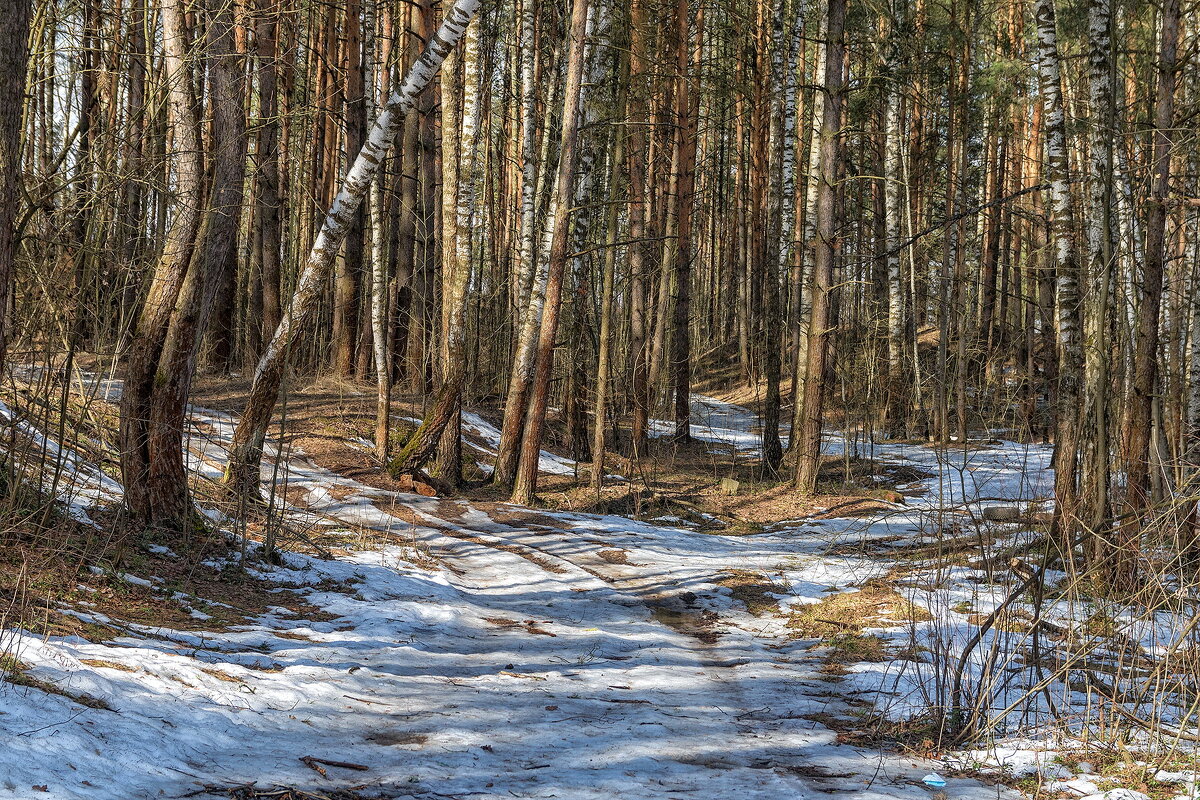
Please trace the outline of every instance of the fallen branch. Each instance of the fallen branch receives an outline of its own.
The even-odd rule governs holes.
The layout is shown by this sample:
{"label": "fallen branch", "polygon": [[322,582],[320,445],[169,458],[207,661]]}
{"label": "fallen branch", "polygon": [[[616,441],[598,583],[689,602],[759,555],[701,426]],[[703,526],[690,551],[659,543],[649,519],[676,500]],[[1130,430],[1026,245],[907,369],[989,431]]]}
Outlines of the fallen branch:
{"label": "fallen branch", "polygon": [[321,765],[359,771],[364,771],[369,770],[368,766],[355,763],[324,759],[312,756],[302,756],[299,760],[322,776],[327,778],[327,774]]}

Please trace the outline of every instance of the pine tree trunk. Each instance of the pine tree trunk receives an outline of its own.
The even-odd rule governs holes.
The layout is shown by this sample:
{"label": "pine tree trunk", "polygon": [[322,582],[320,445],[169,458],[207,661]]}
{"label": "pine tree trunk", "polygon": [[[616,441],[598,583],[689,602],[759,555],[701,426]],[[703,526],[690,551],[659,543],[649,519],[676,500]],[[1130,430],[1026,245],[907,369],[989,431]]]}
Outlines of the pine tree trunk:
{"label": "pine tree trunk", "polygon": [[[626,133],[619,129],[614,134],[615,140],[609,166],[608,204],[606,214],[606,237],[602,275],[601,299],[599,315],[598,358],[591,447],[592,455],[591,487],[598,493],[602,487],[605,467],[606,433],[609,405],[611,363],[613,347],[613,303],[617,254],[618,218],[621,177],[625,170]],[[628,88],[628,61],[623,59],[621,73],[625,79],[619,87],[613,116],[620,118],[624,115]]]}
{"label": "pine tree trunk", "polygon": [[635,458],[644,453],[647,440],[649,413],[649,363],[647,349],[648,315],[648,285],[646,279],[646,205],[648,142],[646,130],[648,120],[645,82],[647,75],[647,14],[644,0],[631,0],[630,17],[629,188],[628,216],[629,220],[630,328],[629,348],[632,365],[630,380],[631,428],[631,446]]}
{"label": "pine tree trunk", "polygon": [[[277,62],[278,54],[279,0],[258,0],[255,33],[258,60],[259,100],[258,140],[256,148],[257,168],[257,182],[255,222],[260,232],[260,277],[262,302],[261,341],[268,341],[281,320],[281,300],[280,295],[282,232],[280,217],[281,203],[279,157],[279,140]],[[254,359],[262,354],[255,352]]]}
{"label": "pine tree trunk", "polygon": [[798,492],[809,495],[815,493],[820,463],[821,429],[824,399],[824,376],[827,360],[834,253],[836,185],[840,154],[838,145],[843,88],[843,76],[845,0],[828,0],[828,7],[824,88],[826,94],[820,134],[821,146],[816,216],[816,239],[814,251],[812,294],[809,317],[802,417],[799,427],[792,432],[796,440],[796,466],[794,485]]}
{"label": "pine tree trunk", "polygon": [[533,500],[536,490],[542,435],[548,403],[554,346],[557,334],[565,269],[568,258],[570,201],[573,195],[579,124],[579,113],[588,1],[574,0],[570,25],[570,45],[565,83],[559,166],[556,181],[557,202],[554,211],[554,232],[549,255],[546,304],[538,340],[536,364],[526,431],[522,441],[521,456],[512,496],[512,502],[527,504]]}
{"label": "pine tree trunk", "polygon": [[218,371],[227,372],[231,365],[234,333],[234,282],[236,278],[244,194],[247,151],[245,61],[232,11],[228,4],[220,4],[211,19],[209,30],[213,52],[210,61],[212,124],[211,142],[212,182],[210,192],[210,210],[203,235],[202,268],[206,283],[198,328],[202,335],[209,327],[209,320],[213,320],[211,363]]}
{"label": "pine tree trunk", "polygon": [[[675,253],[675,290],[671,353],[671,380],[674,402],[675,442],[690,442],[690,418],[691,341],[690,332],[692,279],[692,242],[696,149],[696,117],[700,95],[692,85],[693,80],[698,83],[698,63],[693,75],[689,76],[689,21],[687,0],[677,0],[675,18],[677,84],[675,102],[675,141],[678,178],[675,199],[676,234]],[[702,12],[697,12],[697,41],[703,41]]]}
{"label": "pine tree trunk", "polygon": [[[180,448],[186,387],[181,385],[180,376],[194,330],[179,330],[176,303],[187,314],[199,299],[199,281],[190,267],[201,223],[203,197],[201,155],[190,62],[187,57],[189,35],[181,0],[169,0],[162,6],[164,66],[169,81],[168,110],[176,157],[175,213],[127,354],[120,414],[121,466],[126,510],[141,523],[181,527],[188,512],[187,485]],[[181,298],[190,271],[192,276],[188,297]]]}
{"label": "pine tree trunk", "polygon": [[0,374],[5,370],[9,328],[8,311],[14,276],[14,262],[18,244],[16,226],[20,197],[17,187],[21,185],[20,137],[28,58],[28,40],[30,20],[30,0],[15,0],[0,18],[0,186],[9,187],[0,194]]}
{"label": "pine tree trunk", "polygon": [[[353,215],[345,238],[343,255],[336,263],[335,291],[333,324],[334,374],[348,378],[354,373],[356,349],[359,332],[359,300],[364,248],[364,215],[361,209]],[[340,88],[343,97],[345,123],[344,148],[346,168],[350,168],[362,147],[366,121],[364,69],[362,61],[361,0],[347,0],[344,12],[344,39],[341,63],[344,82]]]}
{"label": "pine tree trunk", "polygon": [[1166,259],[1167,204],[1170,188],[1172,134],[1180,17],[1179,0],[1164,0],[1161,17],[1161,31],[1154,118],[1151,195],[1147,203],[1145,251],[1141,290],[1142,298],[1135,331],[1131,395],[1122,444],[1122,458],[1126,472],[1126,490],[1120,540],[1108,563],[1112,566],[1114,579],[1124,581],[1132,580],[1137,558],[1139,532],[1151,502],[1150,471],[1152,433],[1155,427],[1153,409],[1158,383],[1159,330]]}

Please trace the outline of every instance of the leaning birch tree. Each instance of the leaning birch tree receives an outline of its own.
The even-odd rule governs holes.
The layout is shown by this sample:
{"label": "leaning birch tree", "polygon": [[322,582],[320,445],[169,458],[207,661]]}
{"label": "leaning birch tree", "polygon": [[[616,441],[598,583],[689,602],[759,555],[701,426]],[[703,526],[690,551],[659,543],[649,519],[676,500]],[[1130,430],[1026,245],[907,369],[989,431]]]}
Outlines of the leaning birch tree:
{"label": "leaning birch tree", "polygon": [[[312,315],[343,239],[377,172],[417,97],[431,81],[447,56],[461,38],[480,7],[481,0],[457,0],[447,13],[440,27],[409,71],[403,83],[390,94],[323,221],[321,229],[300,272],[294,292],[273,335],[256,367],[247,405],[234,433],[225,482],[236,494],[248,498],[259,497],[259,474],[265,439],[285,372],[291,346]],[[429,431],[423,426],[414,437],[428,439]],[[428,448],[431,453],[438,436],[433,436]]]}

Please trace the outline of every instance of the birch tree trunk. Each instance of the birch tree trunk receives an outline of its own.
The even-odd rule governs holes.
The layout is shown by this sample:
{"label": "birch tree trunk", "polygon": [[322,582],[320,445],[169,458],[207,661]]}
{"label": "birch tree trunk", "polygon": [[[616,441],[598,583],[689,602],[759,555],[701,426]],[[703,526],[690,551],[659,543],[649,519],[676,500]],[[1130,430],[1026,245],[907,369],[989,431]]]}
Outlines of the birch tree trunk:
{"label": "birch tree trunk", "polygon": [[[524,152],[523,159],[521,232],[518,270],[521,300],[519,326],[493,477],[495,484],[509,487],[515,479],[528,404],[528,394],[533,375],[536,342],[544,308],[547,266],[537,247],[536,208],[546,180],[545,171],[549,161],[550,125],[544,127],[539,159],[534,150],[534,117],[536,102],[532,57],[534,29],[534,6],[530,0],[522,12],[523,46],[531,52],[522,52],[522,131]],[[547,243],[553,236],[554,212],[552,207],[543,235]],[[553,103],[557,86],[553,83],[548,94],[547,103]],[[557,188],[551,188],[551,194],[557,196]],[[548,243],[541,249],[548,251]]]}
{"label": "birch tree trunk", "polygon": [[904,383],[904,323],[903,300],[901,232],[900,226],[902,213],[900,172],[902,153],[901,111],[898,93],[894,83],[889,86],[886,102],[884,173],[885,239],[888,248],[886,260],[888,295],[888,379],[887,428],[893,439],[907,436],[907,394]]}
{"label": "birch tree trunk", "polygon": [[[393,350],[395,327],[390,324],[392,299],[390,267],[385,232],[388,223],[384,211],[384,174],[380,173],[372,179],[369,212],[371,238],[371,315],[373,363],[376,374],[376,419],[374,439],[376,457],[383,463],[387,463],[389,451],[390,413],[393,372],[391,358]],[[366,98],[372,125],[378,116],[376,88],[380,99],[386,97],[388,73],[386,54],[377,78],[373,44],[367,46],[364,58],[367,91]],[[411,198],[416,193],[409,192],[400,212],[409,235],[403,238],[407,244],[407,262],[411,275],[413,213]],[[409,167],[414,167],[415,121],[411,109],[404,117],[405,155],[410,156]],[[368,10],[368,36],[374,35],[373,24],[376,8],[375,0],[371,0]]]}
{"label": "birch tree trunk", "polygon": [[1049,197],[1052,245],[1055,262],[1056,344],[1058,372],[1055,425],[1055,529],[1063,543],[1070,542],[1079,525],[1078,510],[1077,465],[1080,446],[1080,389],[1082,362],[1079,323],[1079,259],[1074,237],[1074,222],[1069,180],[1069,169],[1054,0],[1037,0],[1035,8],[1037,35],[1037,65],[1045,131],[1046,176],[1050,184]]}
{"label": "birch tree trunk", "polygon": [[903,28],[898,2],[896,19],[890,31],[887,69],[888,77],[885,105],[883,173],[884,183],[884,216],[888,310],[887,339],[888,366],[887,383],[886,429],[892,438],[907,437],[909,396],[905,386],[904,367],[904,290],[902,276],[901,222],[903,213],[902,196],[902,176],[903,140],[899,67],[899,37]]}
{"label": "birch tree trunk", "polygon": [[[811,266],[817,243],[817,221],[821,182],[820,176],[822,139],[821,130],[828,98],[825,91],[818,89],[813,93],[810,142],[807,159],[808,165],[805,187],[802,239],[799,243],[797,276],[803,288],[799,293],[798,325],[792,344],[792,394],[793,402],[789,450],[795,450],[804,419],[805,371],[804,365],[808,351],[809,320],[811,316]],[[824,78],[827,64],[828,8],[821,8],[814,73]]]}
{"label": "birch tree trunk", "polygon": [[1112,0],[1090,0],[1088,7],[1088,38],[1087,42],[1089,103],[1092,119],[1089,148],[1087,238],[1087,268],[1090,284],[1085,308],[1084,379],[1084,429],[1090,433],[1083,462],[1081,520],[1088,530],[1099,533],[1109,517],[1109,385],[1110,381],[1109,308],[1115,255],[1117,251],[1116,230],[1113,217],[1113,141],[1116,134],[1114,93],[1115,57],[1112,47]]}
{"label": "birch tree trunk", "polygon": [[[296,289],[256,368],[246,408],[235,430],[225,480],[234,492],[247,499],[259,495],[259,471],[265,439],[284,374],[289,351],[298,333],[309,320],[354,213],[361,204],[373,178],[417,96],[430,82],[447,55],[462,36],[479,8],[481,0],[458,0],[448,11],[442,24],[399,87],[393,90],[332,204],[298,278]],[[437,440],[424,423],[413,439],[425,442],[422,455],[427,458]]]}

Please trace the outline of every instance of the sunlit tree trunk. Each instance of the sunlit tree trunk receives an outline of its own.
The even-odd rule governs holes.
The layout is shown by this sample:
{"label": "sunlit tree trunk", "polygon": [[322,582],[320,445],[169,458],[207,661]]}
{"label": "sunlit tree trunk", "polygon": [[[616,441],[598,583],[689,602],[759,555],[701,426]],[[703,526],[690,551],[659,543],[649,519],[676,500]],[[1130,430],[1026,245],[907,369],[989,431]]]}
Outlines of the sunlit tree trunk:
{"label": "sunlit tree trunk", "polygon": [[820,464],[821,430],[825,392],[824,379],[828,350],[830,307],[834,257],[836,185],[839,156],[839,135],[843,86],[845,0],[828,0],[824,90],[826,94],[821,127],[812,290],[808,328],[802,415],[799,426],[792,431],[796,441],[796,466],[793,484],[798,492],[809,495],[815,493]]}
{"label": "sunlit tree trunk", "polygon": [[1046,176],[1050,184],[1049,209],[1051,216],[1051,235],[1055,266],[1056,342],[1058,376],[1055,418],[1055,527],[1063,541],[1070,539],[1079,525],[1078,510],[1077,464],[1080,447],[1080,390],[1082,362],[1079,322],[1079,259],[1074,237],[1074,219],[1069,180],[1069,169],[1054,0],[1037,0],[1035,11],[1037,34],[1037,65],[1045,131]]}
{"label": "sunlit tree trunk", "polygon": [[645,82],[647,75],[647,14],[644,0],[631,0],[630,18],[629,193],[628,213],[630,246],[629,250],[630,296],[630,359],[632,363],[630,385],[632,446],[635,457],[643,453],[647,440],[649,413],[648,294],[646,247],[644,240],[647,234],[646,215],[648,140],[646,129],[648,118]]}
{"label": "sunlit tree trunk", "polygon": [[1113,140],[1115,136],[1115,56],[1112,46],[1112,0],[1090,0],[1088,7],[1088,92],[1091,120],[1089,150],[1087,236],[1087,268],[1089,287],[1084,314],[1085,399],[1083,425],[1090,434],[1086,442],[1081,481],[1081,522],[1090,530],[1098,533],[1109,517],[1109,460],[1108,403],[1111,353],[1109,309],[1117,243],[1113,212]]}
{"label": "sunlit tree trunk", "polygon": [[[247,404],[233,437],[226,481],[238,494],[248,497],[258,497],[260,464],[266,435],[287,363],[288,353],[297,335],[309,319],[355,211],[361,205],[373,178],[400,129],[405,115],[417,96],[433,78],[446,56],[462,36],[479,8],[480,0],[459,0],[448,11],[440,28],[429,41],[425,51],[410,69],[403,83],[391,93],[322,224],[321,230],[304,264],[293,296],[256,369]],[[405,456],[419,467],[430,455],[442,430],[430,431],[428,419],[406,447]]]}
{"label": "sunlit tree trunk", "polygon": [[563,280],[568,255],[570,202],[573,195],[578,136],[580,96],[581,90],[588,0],[574,0],[570,24],[569,49],[565,85],[558,174],[556,180],[556,206],[554,210],[554,232],[549,257],[545,308],[538,340],[536,364],[525,435],[522,440],[520,461],[512,495],[513,502],[528,504],[532,501],[536,491],[542,436],[548,402],[555,340],[557,335]]}
{"label": "sunlit tree trunk", "polygon": [[121,466],[126,510],[141,523],[183,528],[190,509],[181,449],[182,413],[187,390],[180,377],[196,329],[181,330],[183,317],[192,313],[199,298],[200,280],[193,272],[190,286],[184,291],[201,224],[203,196],[201,155],[191,64],[188,57],[190,34],[181,0],[170,0],[162,6],[164,68],[168,77],[168,110],[175,151],[175,214],[150,284],[126,360],[120,415]]}
{"label": "sunlit tree trunk", "polygon": [[[522,9],[522,130],[523,154],[520,245],[518,260],[519,308],[518,333],[512,364],[493,481],[501,486],[510,486],[515,479],[528,404],[528,394],[533,375],[536,342],[544,308],[547,265],[544,258],[538,258],[536,214],[540,192],[545,183],[549,159],[550,125],[544,126],[541,147],[535,144],[534,118],[536,103],[533,60],[535,14],[536,6],[529,0]],[[552,238],[554,216],[552,212],[543,236]],[[546,99],[553,102],[556,87],[553,83]]]}

